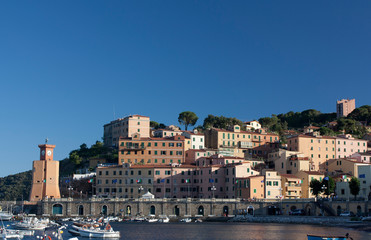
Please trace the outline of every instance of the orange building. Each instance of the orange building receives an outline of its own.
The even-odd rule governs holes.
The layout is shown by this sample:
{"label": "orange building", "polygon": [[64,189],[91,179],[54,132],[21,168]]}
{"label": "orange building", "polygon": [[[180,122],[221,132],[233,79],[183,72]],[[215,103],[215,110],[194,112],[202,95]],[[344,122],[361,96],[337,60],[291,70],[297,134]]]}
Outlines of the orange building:
{"label": "orange building", "polygon": [[32,187],[30,197],[30,201],[39,201],[45,198],[60,198],[59,179],[59,161],[53,161],[53,151],[56,145],[43,144],[38,146],[40,149],[40,160],[33,161],[33,166],[32,175],[33,173]]}
{"label": "orange building", "polygon": [[185,136],[175,136],[167,138],[142,138],[140,134],[133,134],[131,138],[120,138],[119,143],[119,164],[129,163],[130,164],[168,164],[177,163],[179,164],[184,163],[185,140]]}
{"label": "orange building", "polygon": [[325,162],[330,159],[335,159],[335,137],[322,136],[298,135],[287,138],[288,144],[288,151],[297,151],[301,153],[306,157],[309,157],[311,162],[311,170],[316,170],[316,171],[320,170],[320,166]]}

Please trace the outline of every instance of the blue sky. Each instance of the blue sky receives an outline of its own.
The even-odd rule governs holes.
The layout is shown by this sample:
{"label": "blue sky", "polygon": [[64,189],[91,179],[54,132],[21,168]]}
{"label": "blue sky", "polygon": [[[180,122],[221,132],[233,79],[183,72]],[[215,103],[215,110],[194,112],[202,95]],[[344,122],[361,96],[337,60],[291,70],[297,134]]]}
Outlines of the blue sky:
{"label": "blue sky", "polygon": [[343,98],[356,98],[357,106],[370,104],[371,74],[371,1],[163,1],[0,1],[0,70],[1,90],[0,99],[1,109],[0,140],[1,160],[0,177],[32,169],[32,161],[39,158],[38,146],[47,136],[55,146],[55,160],[67,157],[69,152],[84,143],[90,145],[103,136],[103,125],[116,118],[134,114],[148,115],[153,120],[167,124],[177,124],[178,114],[183,111],[194,111],[199,117],[199,125],[208,114],[236,117],[242,120],[250,120],[290,111],[301,111],[312,108],[325,112],[334,112],[336,100]]}

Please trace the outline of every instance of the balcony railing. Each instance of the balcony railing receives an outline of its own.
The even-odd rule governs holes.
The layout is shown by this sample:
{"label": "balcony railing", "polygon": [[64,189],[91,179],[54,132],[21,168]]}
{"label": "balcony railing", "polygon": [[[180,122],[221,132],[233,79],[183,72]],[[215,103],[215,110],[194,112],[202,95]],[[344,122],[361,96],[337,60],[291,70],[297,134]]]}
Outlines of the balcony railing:
{"label": "balcony railing", "polygon": [[120,150],[143,150],[147,148],[145,146],[137,145],[126,146],[124,145],[125,146],[120,146]]}

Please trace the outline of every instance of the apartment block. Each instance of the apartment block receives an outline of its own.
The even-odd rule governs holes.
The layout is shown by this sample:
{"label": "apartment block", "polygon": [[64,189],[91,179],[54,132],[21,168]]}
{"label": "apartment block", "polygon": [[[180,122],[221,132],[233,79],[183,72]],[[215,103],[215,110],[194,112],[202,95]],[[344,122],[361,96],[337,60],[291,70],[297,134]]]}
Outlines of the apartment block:
{"label": "apartment block", "polygon": [[288,144],[288,151],[295,151],[299,152],[303,154],[310,159],[311,163],[311,170],[316,170],[316,171],[320,170],[320,165],[327,161],[329,159],[334,159],[336,154],[335,147],[335,137],[321,136],[299,135],[295,135],[297,136],[292,136],[287,138]]}
{"label": "apartment block", "polygon": [[166,138],[144,138],[139,134],[135,134],[130,138],[120,138],[119,143],[119,164],[129,163],[130,164],[167,164],[167,165],[175,163],[179,164],[184,163],[185,141],[185,137],[180,135],[172,137]]}
{"label": "apartment block", "polygon": [[367,140],[360,139],[356,139],[349,134],[345,134],[347,135],[340,135],[336,137],[336,149],[335,147],[336,153],[336,157],[339,158],[346,158],[351,156],[352,154],[357,153],[365,153],[367,150]]}
{"label": "apartment block", "polygon": [[124,198],[136,198],[141,196],[147,192],[151,192],[157,198],[184,198],[188,197],[197,198],[236,198],[236,186],[238,178],[247,177],[252,175],[251,166],[248,162],[234,164],[205,166],[185,165],[158,165],[153,164],[143,165],[131,165],[126,163],[122,165],[110,166],[101,166],[97,168],[97,177],[96,192],[97,196]]}
{"label": "apartment block", "polygon": [[143,137],[150,137],[150,118],[145,116],[137,115],[133,115],[122,118],[112,121],[109,123],[104,125],[104,129],[103,142],[105,146],[112,147],[118,147],[120,137],[131,137],[135,133],[139,133]]}
{"label": "apartment block", "polygon": [[366,166],[371,164],[359,162],[355,159],[345,158],[341,158],[343,159],[331,159],[329,160],[324,164],[326,168],[326,172],[331,175],[334,176],[344,173],[344,174],[348,174],[353,176],[358,177],[358,167],[361,166]]}
{"label": "apartment block", "polygon": [[350,158],[355,159],[357,159],[357,161],[365,163],[371,163],[371,151],[367,151],[369,152],[359,152],[352,154]]}
{"label": "apartment block", "polygon": [[265,186],[264,176],[260,176],[256,175],[258,176],[252,176],[244,178],[240,178],[236,179],[238,180],[236,188],[236,197],[244,199],[264,199],[265,193]]}
{"label": "apartment block", "polygon": [[337,101],[336,106],[337,118],[344,117],[348,116],[356,107],[355,103],[355,99],[342,99]]}
{"label": "apartment block", "polygon": [[294,175],[290,174],[280,174],[281,178],[282,192],[283,198],[288,199],[297,199],[301,198],[301,179]]}
{"label": "apartment block", "polygon": [[360,197],[363,197],[364,199],[371,200],[371,165],[367,164],[369,165],[363,165],[358,167],[358,178],[360,182]]}
{"label": "apartment block", "polygon": [[325,175],[317,171],[301,171],[295,174],[301,181],[301,184],[302,198],[312,198],[316,197],[312,194],[312,190],[310,187],[310,182],[315,179],[316,179],[321,182]]}
{"label": "apartment block", "polygon": [[283,196],[283,189],[281,185],[281,177],[278,173],[277,171],[266,169],[267,170],[263,170],[263,174],[265,177],[265,198],[268,199],[281,199]]}
{"label": "apartment block", "polygon": [[245,126],[247,130],[254,130],[259,129],[261,128],[261,124],[258,121],[254,120],[252,121],[250,121],[244,122],[244,126]]}
{"label": "apartment block", "polygon": [[280,173],[278,174],[294,174],[298,172],[299,171],[309,171],[310,169],[310,159],[303,154],[299,152],[294,151],[290,151],[283,149],[278,149],[268,154],[268,163],[270,167],[274,166],[274,169]]}
{"label": "apartment block", "polygon": [[196,130],[193,132],[185,131],[181,134],[184,136],[188,139],[190,139],[190,149],[204,149],[205,147],[205,138],[204,134],[201,134],[196,131],[198,130]]}
{"label": "apartment block", "polygon": [[277,134],[269,133],[265,132],[264,130],[260,129],[255,132],[245,131],[241,131],[240,127],[239,125],[235,125],[232,130],[217,129],[213,128],[205,131],[205,147],[213,149],[223,149],[225,152],[228,149],[233,149],[234,156],[244,157],[244,153],[248,152],[253,155],[265,156],[274,149],[278,147],[279,137]]}

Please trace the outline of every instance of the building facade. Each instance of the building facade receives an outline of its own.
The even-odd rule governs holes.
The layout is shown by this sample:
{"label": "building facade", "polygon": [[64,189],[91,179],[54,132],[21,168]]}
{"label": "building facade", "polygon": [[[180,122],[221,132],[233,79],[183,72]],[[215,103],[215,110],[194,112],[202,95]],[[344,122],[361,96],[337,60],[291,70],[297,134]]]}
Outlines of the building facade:
{"label": "building facade", "polygon": [[347,135],[339,135],[336,139],[336,149],[335,147],[336,153],[336,157],[339,158],[345,158],[349,157],[355,153],[365,153],[367,150],[367,140],[360,139],[356,139],[349,134],[345,134]]}
{"label": "building facade", "polygon": [[122,118],[112,121],[109,123],[104,125],[104,129],[103,142],[105,146],[110,147],[118,147],[120,137],[131,137],[135,133],[139,133],[143,137],[150,138],[150,118],[145,116],[137,115],[133,115]]}
{"label": "building facade", "polygon": [[288,144],[288,151],[296,151],[302,153],[305,157],[309,157],[311,164],[311,170],[316,170],[316,171],[320,170],[320,166],[329,159],[334,159],[336,154],[335,147],[335,138],[326,136],[319,136],[301,135],[292,136],[287,138]]}
{"label": "building facade", "polygon": [[144,138],[139,134],[133,134],[132,138],[125,138],[121,137],[119,141],[119,164],[129,163],[130,164],[165,164],[167,165],[175,163],[179,164],[184,163],[185,159],[184,157],[185,147],[185,137],[180,135],[172,137],[166,138]]}
{"label": "building facade", "polygon": [[355,103],[355,99],[342,99],[337,101],[336,106],[337,118],[344,117],[348,116],[356,107]]}

